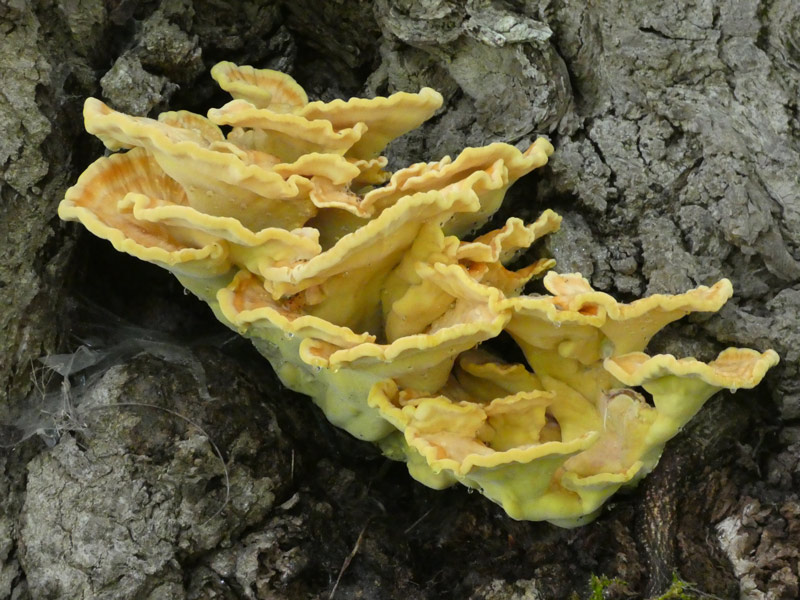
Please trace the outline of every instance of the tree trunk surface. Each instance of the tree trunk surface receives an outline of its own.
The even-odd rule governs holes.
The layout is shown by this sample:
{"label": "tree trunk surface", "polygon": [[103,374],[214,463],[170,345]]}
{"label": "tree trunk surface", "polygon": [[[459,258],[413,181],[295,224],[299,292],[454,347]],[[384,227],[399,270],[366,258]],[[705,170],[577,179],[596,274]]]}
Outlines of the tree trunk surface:
{"label": "tree trunk surface", "polygon": [[[797,598],[800,557],[800,137],[800,4],[793,0],[660,0],[653,2],[561,0],[353,0],[293,2],[189,0],[0,0],[0,473],[0,599],[366,598],[528,600],[558,598]],[[330,425],[308,399],[283,389],[264,358],[221,325],[167,273],[122,254],[55,214],[66,189],[103,149],[82,127],[82,102],[92,95],[127,113],[151,116],[169,108],[204,112],[225,100],[207,72],[219,59],[289,72],[317,100],[433,87],[443,93],[446,105],[432,120],[389,147],[393,165],[410,164],[496,141],[522,145],[547,134],[557,148],[548,166],[513,186],[502,212],[529,220],[548,207],[564,216],[563,228],[545,243],[560,272],[581,272],[597,288],[626,300],[652,293],[677,293],[727,276],[737,292],[721,312],[674,323],[651,343],[654,350],[708,359],[726,345],[776,349],[783,360],[757,389],[718,394],[666,449],[657,468],[636,489],[614,497],[594,523],[568,531],[545,523],[512,521],[499,507],[459,486],[439,493],[414,482],[403,467]]]}

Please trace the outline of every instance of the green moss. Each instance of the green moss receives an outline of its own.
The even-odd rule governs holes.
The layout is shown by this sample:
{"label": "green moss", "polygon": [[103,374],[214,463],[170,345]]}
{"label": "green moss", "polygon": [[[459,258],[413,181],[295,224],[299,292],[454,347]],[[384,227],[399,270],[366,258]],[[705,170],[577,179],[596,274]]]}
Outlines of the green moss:
{"label": "green moss", "polygon": [[[719,598],[715,595],[709,594],[697,589],[691,583],[681,580],[677,573],[673,573],[672,580],[669,588],[661,595],[650,600],[714,600]],[[589,584],[589,595],[586,600],[605,600],[605,593],[612,586],[617,586],[623,588],[627,585],[624,581],[618,578],[610,578],[604,575],[592,575]],[[574,593],[571,600],[578,600],[579,596]]]}
{"label": "green moss", "polygon": [[694,588],[693,584],[681,580],[677,573],[673,573],[671,586],[665,592],[655,600],[698,600],[712,598],[717,598],[715,596],[705,593]]}
{"label": "green moss", "polygon": [[603,591],[613,585],[625,586],[625,582],[617,578],[610,578],[604,575],[597,576],[592,574],[590,581],[590,592],[589,600],[604,600],[604,596]]}

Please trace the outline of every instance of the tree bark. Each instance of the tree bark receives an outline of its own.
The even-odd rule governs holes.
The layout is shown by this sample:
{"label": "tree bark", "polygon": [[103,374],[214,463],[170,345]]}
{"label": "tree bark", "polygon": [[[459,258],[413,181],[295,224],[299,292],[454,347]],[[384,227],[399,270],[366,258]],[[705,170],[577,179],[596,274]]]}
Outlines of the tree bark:
{"label": "tree bark", "polygon": [[[280,2],[191,0],[0,0],[0,290],[0,598],[436,598],[515,599],[591,597],[593,581],[604,598],[657,597],[671,588],[692,597],[788,599],[800,596],[800,355],[800,145],[797,98],[800,91],[800,4],[792,0],[663,0],[652,2],[553,0],[364,0]],[[547,207],[564,215],[563,229],[546,243],[561,272],[580,271],[598,288],[625,299],[684,290],[728,276],[737,293],[718,315],[695,316],[670,326],[650,345],[653,350],[707,359],[727,345],[777,349],[783,360],[758,389],[719,394],[667,448],[657,468],[638,488],[613,499],[596,522],[574,530],[514,520],[480,496],[458,488],[436,493],[412,481],[403,467],[329,425],[308,400],[281,388],[265,360],[220,325],[167,274],[131,259],[55,216],[58,201],[103,146],[82,130],[81,103],[90,94],[138,116],[179,108],[202,113],[225,100],[207,72],[220,59],[293,74],[314,100],[415,90],[426,85],[442,91],[446,105],[432,120],[390,146],[390,165],[404,165],[496,141],[525,145],[538,135],[549,135],[557,149],[547,168],[513,187],[501,214],[530,219]]]}

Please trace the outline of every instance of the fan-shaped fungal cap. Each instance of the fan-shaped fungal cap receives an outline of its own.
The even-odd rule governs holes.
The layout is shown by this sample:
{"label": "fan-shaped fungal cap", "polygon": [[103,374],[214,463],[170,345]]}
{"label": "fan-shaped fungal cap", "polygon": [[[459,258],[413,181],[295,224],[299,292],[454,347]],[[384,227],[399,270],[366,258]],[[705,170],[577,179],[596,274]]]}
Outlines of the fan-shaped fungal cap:
{"label": "fan-shaped fungal cap", "polygon": [[545,164],[553,150],[552,145],[543,138],[539,138],[523,153],[508,144],[494,144],[481,148],[466,148],[454,161],[447,157],[435,163],[418,163],[395,173],[386,186],[371,191],[364,196],[364,204],[374,205],[378,211],[397,202],[398,198],[411,194],[433,190],[447,192],[462,189],[471,189],[480,201],[480,209],[453,218],[447,223],[446,231],[460,237],[484,224],[499,207],[509,186],[520,177]]}
{"label": "fan-shaped fungal cap", "polygon": [[[369,99],[355,98],[325,102],[317,101],[309,103],[303,89],[289,76],[279,72],[254,68],[247,66],[239,67],[228,62],[221,62],[212,69],[212,76],[218,84],[235,98],[243,100],[257,108],[264,109],[277,113],[290,113],[311,122],[327,122],[337,131],[357,130],[360,134],[348,152],[349,156],[360,159],[370,159],[376,157],[390,141],[416,128],[432,116],[442,103],[442,95],[430,88],[424,88],[417,93],[398,92],[388,97],[378,97]],[[272,122],[275,128],[275,116],[270,117],[266,112],[261,112],[261,126],[251,119],[251,125],[244,125],[243,121],[228,124],[262,128],[265,123]],[[224,110],[214,112],[213,119],[228,118],[223,115]],[[236,108],[244,110],[240,103]]]}
{"label": "fan-shaped fungal cap", "polygon": [[242,100],[234,100],[221,108],[209,110],[208,116],[210,121],[219,125],[227,125],[239,128],[229,137],[239,145],[275,155],[286,161],[292,161],[306,153],[319,152],[343,155],[367,132],[368,128],[364,122],[354,123],[352,127],[337,129],[328,121],[323,119],[311,120],[301,116],[288,113],[280,113],[267,109],[260,109]]}
{"label": "fan-shaped fungal cap", "polygon": [[768,370],[780,362],[776,352],[769,350],[762,353],[751,349],[739,348],[728,348],[721,352],[716,359],[707,364],[692,358],[678,359],[671,355],[663,355],[649,356],[641,351],[609,358],[604,361],[604,367],[616,378],[626,385],[635,386],[644,386],[665,376],[689,377],[703,381],[709,385],[719,388],[738,389],[755,387],[763,378]]}
{"label": "fan-shaped fungal cap", "polygon": [[[295,173],[285,176],[268,167],[243,161],[240,154],[213,147],[204,136],[195,129],[185,129],[143,117],[133,117],[114,111],[98,100],[90,98],[85,102],[84,115],[87,131],[96,135],[111,149],[141,147],[150,152],[164,171],[185,189],[190,206],[212,215],[234,217],[250,229],[257,230],[270,226],[276,226],[290,229],[302,225],[317,211],[308,196],[312,184],[309,178]],[[342,160],[340,156],[327,155],[322,162]]]}
{"label": "fan-shaped fungal cap", "polygon": [[210,277],[227,272],[231,266],[227,244],[213,235],[198,229],[175,224],[152,222],[137,219],[131,208],[138,202],[167,198],[181,208],[186,199],[185,191],[164,173],[149,154],[139,148],[126,153],[97,159],[81,176],[76,184],[69,189],[59,207],[59,215],[62,219],[79,221],[94,234],[109,241],[118,250],[159,265],[179,274]]}
{"label": "fan-shaped fungal cap", "polygon": [[354,127],[359,123],[366,124],[367,130],[348,152],[348,156],[361,159],[370,159],[379,155],[390,141],[418,127],[432,116],[444,101],[440,93],[428,87],[421,89],[418,93],[398,92],[386,97],[379,97],[367,99],[353,98],[346,101],[337,99],[327,103],[319,101],[309,103],[295,113],[310,120],[323,119],[329,121],[336,130]]}
{"label": "fan-shaped fungal cap", "polygon": [[268,108],[276,112],[290,112],[300,109],[308,103],[307,95],[301,86],[290,76],[281,72],[267,69],[257,69],[247,65],[239,66],[227,61],[222,61],[211,68],[211,76],[221,88],[228,92],[236,99],[242,99],[259,108]]}
{"label": "fan-shaped fungal cap", "polygon": [[591,364],[612,353],[616,355],[643,349],[655,333],[668,324],[692,312],[712,312],[718,310],[732,294],[731,283],[725,278],[711,287],[701,286],[680,295],[655,295],[626,304],[618,302],[608,294],[594,290],[580,274],[563,275],[552,272],[545,276],[544,285],[554,295],[546,296],[513,298],[508,300],[508,306],[515,312],[508,329],[529,355],[541,354],[541,350],[555,351],[562,359],[573,359],[585,364]]}

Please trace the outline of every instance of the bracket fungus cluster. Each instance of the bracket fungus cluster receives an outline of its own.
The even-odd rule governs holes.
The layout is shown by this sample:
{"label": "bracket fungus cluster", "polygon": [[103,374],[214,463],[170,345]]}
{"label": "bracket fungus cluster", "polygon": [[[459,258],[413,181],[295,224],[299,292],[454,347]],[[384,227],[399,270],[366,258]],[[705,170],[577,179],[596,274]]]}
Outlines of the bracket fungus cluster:
{"label": "bracket fungus cluster", "polygon": [[[361,439],[376,442],[387,456],[406,462],[413,478],[438,489],[459,482],[480,491],[516,518],[573,526],[589,521],[616,490],[634,484],[654,468],[664,446],[718,389],[752,388],[778,360],[776,352],[729,348],[711,362],[642,352],[660,328],[694,311],[716,312],[733,293],[727,279],[677,295],[655,295],[626,304],[592,288],[581,275],[550,272],[555,262],[545,258],[515,272],[505,267],[540,237],[559,229],[560,217],[548,209],[531,225],[510,217],[503,227],[468,241],[461,239],[485,224],[501,205],[506,190],[516,179],[545,164],[554,148],[539,138],[524,153],[502,142],[464,150],[457,158],[413,165],[389,175],[382,152],[391,140],[420,125],[440,107],[443,98],[431,89],[376,98],[309,102],[304,90],[286,74],[220,62],[211,75],[235,99],[205,117],[185,111],[161,113],[157,120],[125,115],[90,97],[84,106],[85,127],[115,153],[94,162],[67,193],[58,210],[63,219],[76,220],[120,250],[174,272],[184,286],[209,304],[220,321],[251,339],[288,387],[311,396],[333,423]],[[528,365],[507,362],[479,345],[504,332],[512,336]],[[541,275],[548,294],[522,294],[526,282]]]}

